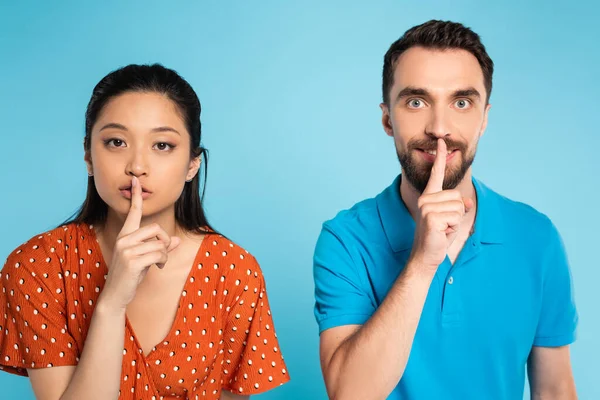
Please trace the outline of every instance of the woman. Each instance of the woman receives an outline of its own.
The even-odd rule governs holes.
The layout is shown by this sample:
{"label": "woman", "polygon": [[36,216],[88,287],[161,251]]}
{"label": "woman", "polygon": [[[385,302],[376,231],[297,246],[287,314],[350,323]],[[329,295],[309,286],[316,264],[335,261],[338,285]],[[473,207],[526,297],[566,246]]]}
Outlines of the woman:
{"label": "woman", "polygon": [[109,74],[96,85],[86,111],[85,159],[89,175],[87,197],[78,214],[63,226],[35,237],[13,251],[0,274],[0,368],[11,373],[29,376],[37,400],[97,399],[242,399],[286,382],[289,378],[279,349],[260,268],[252,255],[216,232],[208,224],[201,204],[199,171],[205,150],[201,146],[200,103],[191,86],[174,71],[158,65],[130,65]]}

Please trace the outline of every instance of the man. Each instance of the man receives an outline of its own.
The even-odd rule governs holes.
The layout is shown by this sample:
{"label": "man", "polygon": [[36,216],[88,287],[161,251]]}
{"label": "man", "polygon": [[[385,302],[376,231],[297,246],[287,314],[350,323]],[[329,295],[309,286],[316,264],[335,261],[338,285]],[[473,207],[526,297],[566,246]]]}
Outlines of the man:
{"label": "man", "polygon": [[560,235],[547,217],[528,206],[503,197],[472,177],[471,165],[487,123],[494,65],[476,33],[456,22],[430,21],[407,31],[388,51],[384,57],[382,119],[385,132],[394,140],[403,173],[380,195],[357,204],[324,224],[314,254],[315,314],[319,324],[321,363],[328,394],[333,399],[455,399],[462,400],[523,399],[526,365],[533,399],[576,399],[575,387],[571,370],[568,345],[574,341],[578,317],[572,295],[570,270]]}

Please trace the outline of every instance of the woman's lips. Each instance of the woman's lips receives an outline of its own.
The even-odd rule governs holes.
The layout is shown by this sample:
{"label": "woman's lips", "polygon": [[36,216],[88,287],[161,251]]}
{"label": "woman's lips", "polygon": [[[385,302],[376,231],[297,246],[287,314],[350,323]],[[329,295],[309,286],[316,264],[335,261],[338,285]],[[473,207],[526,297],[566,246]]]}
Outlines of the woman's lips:
{"label": "woman's lips", "polygon": [[[125,189],[120,189],[120,191],[121,195],[127,199],[131,199],[132,195],[130,187]],[[144,191],[143,189],[142,194],[142,199],[144,199],[144,200],[148,198],[152,195],[152,192]]]}

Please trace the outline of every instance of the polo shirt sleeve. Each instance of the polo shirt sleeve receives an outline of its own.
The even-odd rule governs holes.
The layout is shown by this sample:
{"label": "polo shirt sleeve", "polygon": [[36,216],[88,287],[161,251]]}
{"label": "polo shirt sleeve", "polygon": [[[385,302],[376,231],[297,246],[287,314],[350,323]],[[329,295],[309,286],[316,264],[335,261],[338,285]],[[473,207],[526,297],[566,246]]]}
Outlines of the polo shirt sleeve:
{"label": "polo shirt sleeve", "polygon": [[542,304],[540,316],[534,341],[534,346],[549,347],[555,347],[567,345],[573,343],[576,338],[576,330],[578,322],[578,315],[574,301],[573,282],[569,264],[563,241],[555,226],[551,223],[551,231],[547,249],[544,255],[544,278],[542,294]]}
{"label": "polo shirt sleeve", "polygon": [[342,240],[340,234],[335,232],[331,222],[324,224],[316,245],[313,262],[313,269],[315,288],[315,303],[314,312],[319,328],[319,334],[327,329],[345,325],[364,324],[376,310],[375,304],[366,288],[366,282],[365,269],[353,259],[351,253],[352,245]]}

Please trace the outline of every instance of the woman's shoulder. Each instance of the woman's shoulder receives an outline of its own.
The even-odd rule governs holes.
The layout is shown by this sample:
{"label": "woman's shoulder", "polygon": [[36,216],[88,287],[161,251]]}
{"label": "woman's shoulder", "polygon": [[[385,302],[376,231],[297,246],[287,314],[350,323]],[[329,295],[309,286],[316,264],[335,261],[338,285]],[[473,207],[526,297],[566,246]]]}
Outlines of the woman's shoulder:
{"label": "woman's shoulder", "polygon": [[239,244],[221,234],[215,233],[205,235],[198,256],[200,261],[205,260],[205,263],[209,263],[208,267],[212,267],[213,270],[227,271],[228,275],[250,276],[262,279],[262,272],[259,264],[255,256]]}
{"label": "woman's shoulder", "polygon": [[205,236],[203,240],[202,246],[206,251],[215,256],[221,256],[236,261],[240,264],[257,263],[256,258],[247,250],[239,244],[221,234],[215,233],[210,233]]}
{"label": "woman's shoulder", "polygon": [[55,265],[61,263],[69,250],[69,243],[91,229],[91,226],[74,223],[70,223],[35,235],[25,241],[14,249],[8,256],[4,268],[18,268],[25,263],[32,266],[45,264],[46,265]]}
{"label": "woman's shoulder", "polygon": [[35,235],[31,237],[15,248],[11,254],[18,254],[25,253],[42,248],[55,251],[59,248],[64,247],[63,244],[66,243],[84,232],[88,232],[92,227],[88,225],[76,223],[69,223]]}

